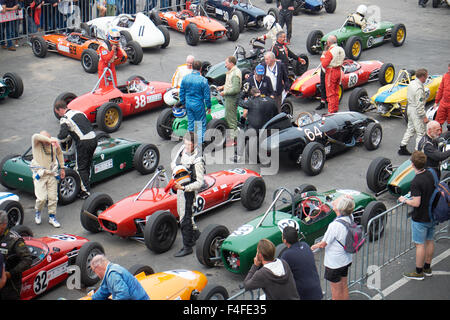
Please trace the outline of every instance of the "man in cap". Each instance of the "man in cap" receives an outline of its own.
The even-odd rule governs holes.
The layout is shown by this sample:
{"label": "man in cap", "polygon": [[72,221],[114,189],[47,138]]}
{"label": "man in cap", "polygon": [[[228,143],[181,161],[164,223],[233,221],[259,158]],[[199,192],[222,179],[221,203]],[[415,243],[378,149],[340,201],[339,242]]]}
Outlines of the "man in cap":
{"label": "man in cap", "polygon": [[256,67],[253,75],[251,75],[247,78],[246,83],[248,83],[248,89],[249,93],[252,88],[257,88],[262,96],[270,97],[274,98],[274,91],[272,87],[272,84],[270,80],[265,74],[265,70],[264,65],[260,64],[256,66]]}

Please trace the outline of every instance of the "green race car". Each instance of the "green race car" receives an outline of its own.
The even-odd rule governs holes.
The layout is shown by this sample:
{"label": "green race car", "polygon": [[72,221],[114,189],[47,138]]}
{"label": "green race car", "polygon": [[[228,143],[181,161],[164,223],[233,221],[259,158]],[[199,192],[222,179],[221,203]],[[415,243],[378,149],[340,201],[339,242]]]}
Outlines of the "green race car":
{"label": "green race car", "polygon": [[[362,192],[351,190],[332,190],[325,192],[317,192],[315,186],[305,184],[295,189],[294,195],[283,187],[275,191],[272,203],[265,213],[243,225],[230,234],[226,226],[220,225],[210,225],[205,228],[197,242],[196,249],[196,256],[200,263],[208,267],[224,265],[226,269],[234,273],[246,274],[253,263],[258,242],[264,238],[271,240],[277,247],[277,253],[282,246],[282,231],[284,227],[289,226],[295,227],[299,233],[299,238],[311,245],[325,233],[329,224],[335,219],[336,215],[332,208],[332,201],[342,195],[351,195],[355,202],[355,209],[353,213],[356,222],[360,224],[366,229],[369,221],[374,217],[386,210],[385,205],[370,195]],[[382,220],[378,223],[373,224],[371,230],[365,230],[368,234],[370,240],[376,240],[383,234],[386,221]],[[285,193],[289,194],[290,199],[280,198]],[[276,206],[280,200],[283,204],[280,209]]]}
{"label": "green race car", "polygon": [[330,32],[324,35],[321,30],[314,30],[310,32],[307,38],[306,45],[308,52],[313,55],[318,54],[324,50],[329,35],[336,35],[338,45],[344,48],[346,56],[353,60],[358,60],[360,57],[363,50],[378,46],[390,40],[395,47],[403,45],[406,38],[406,29],[403,23],[395,24],[385,21],[380,22],[379,24],[371,28],[367,26],[364,30],[354,23],[352,16],[348,16],[341,28]]}
{"label": "green race car", "polygon": [[23,83],[23,82],[20,76],[15,73],[11,72],[9,72],[4,74],[3,78],[0,79],[0,100],[7,97],[15,98],[19,98],[23,93],[24,88]]}
{"label": "green race car", "polygon": [[[90,178],[90,183],[96,183],[130,170],[134,168],[142,174],[148,174],[154,172],[159,163],[159,151],[157,147],[152,144],[147,144],[121,138],[112,138],[108,135],[103,133],[97,133],[98,145],[93,157]],[[34,187],[32,173],[30,167],[32,159],[31,147],[22,155],[8,155],[1,160],[0,165],[0,182],[5,188],[22,190],[30,193],[34,193]],[[59,181],[58,194],[58,199],[60,204],[69,204],[75,200],[80,190],[81,184],[79,175],[74,169],[76,164],[75,155],[75,144],[69,140],[60,144],[63,149],[65,164],[65,178]]]}

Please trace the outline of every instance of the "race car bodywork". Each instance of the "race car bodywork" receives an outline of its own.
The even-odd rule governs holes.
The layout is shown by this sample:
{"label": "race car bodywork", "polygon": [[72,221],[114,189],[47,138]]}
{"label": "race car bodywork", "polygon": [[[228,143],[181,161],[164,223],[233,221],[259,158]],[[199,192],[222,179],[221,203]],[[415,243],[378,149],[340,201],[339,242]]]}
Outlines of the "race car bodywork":
{"label": "race car bodywork", "polygon": [[341,28],[330,32],[324,35],[322,31],[318,30],[311,31],[308,36],[306,46],[309,53],[314,54],[318,54],[324,50],[329,35],[336,35],[338,45],[343,47],[347,57],[353,60],[358,60],[360,57],[363,50],[381,45],[390,40],[394,46],[402,46],[406,38],[406,28],[402,23],[396,24],[387,21],[381,22],[373,28],[363,30],[352,22],[351,16],[348,16]]}
{"label": "race car bodywork", "polygon": [[[415,79],[414,70],[400,70],[396,80],[391,84],[386,85],[379,88],[376,94],[369,98],[367,91],[363,88],[357,88],[353,90],[349,98],[349,110],[357,112],[366,112],[375,109],[377,113],[384,117],[403,117],[407,121],[407,88],[411,80]],[[442,79],[442,75],[430,75],[424,84],[427,96],[427,102],[433,101],[436,95]]]}
{"label": "race car bodywork", "polygon": [[[160,183],[168,181],[164,167],[159,167],[152,178],[142,190],[113,204],[111,197],[105,194],[93,194],[84,202],[80,215],[81,224],[87,230],[94,233],[104,230],[111,234],[126,238],[131,238],[145,243],[149,249],[157,253],[161,253],[170,249],[177,235],[177,222],[179,218],[177,210],[177,196],[170,188],[160,187]],[[261,206],[265,196],[265,186],[264,181],[259,174],[251,170],[236,168],[237,169],[219,171],[205,175],[205,184],[194,199],[193,217],[228,203],[241,200],[242,204],[249,210],[253,210]]]}
{"label": "race car bodywork", "polygon": [[[40,58],[43,58],[47,55],[48,51],[55,52],[65,56],[79,60],[84,70],[89,73],[95,73],[98,71],[99,51],[102,45],[106,45],[104,41],[100,39],[88,36],[82,33],[76,32],[72,32],[68,33],[57,33],[40,36],[35,36],[31,38],[32,50],[34,55]],[[123,58],[119,60],[117,58],[114,62],[115,65],[123,64],[127,61],[136,65],[142,61],[143,53],[141,46],[136,41],[129,41],[125,46],[121,46],[119,50],[122,50]]]}
{"label": "race car bodywork", "polygon": [[159,47],[164,48],[168,46],[170,42],[170,34],[165,26],[156,26],[151,19],[141,12],[134,15],[125,14],[121,14],[117,16],[112,16],[100,17],[87,22],[87,26],[95,26],[97,29],[97,34],[100,38],[105,39],[108,32],[113,28],[119,30],[123,39],[122,45],[125,45],[128,41],[133,40],[139,43],[141,47],[145,48],[150,47]]}
{"label": "race car bodywork", "polygon": [[[298,14],[302,11],[310,12],[314,13],[319,12],[324,8],[327,13],[334,13],[337,5],[336,0],[295,0],[294,11],[294,15]],[[271,1],[266,0],[269,4],[273,0],[268,0]]]}
{"label": "race car bodywork", "polygon": [[66,280],[72,272],[78,270],[78,274],[81,284],[87,286],[91,286],[98,282],[99,278],[90,267],[90,262],[93,257],[98,254],[104,254],[104,249],[98,242],[91,242],[85,238],[69,234],[61,234],[38,238],[33,237],[31,230],[23,226],[19,226],[14,229],[24,237],[25,243],[29,250],[32,256],[32,264],[30,268],[22,273],[22,281],[21,300],[28,300],[33,299]]}
{"label": "race car bodywork", "polygon": [[15,194],[7,192],[0,192],[0,210],[4,210],[8,216],[8,223],[7,228],[9,229],[15,226],[22,224],[24,219],[24,211],[22,206],[20,202],[19,196]]}
{"label": "race car bodywork", "polygon": [[205,11],[202,6],[199,5],[195,11],[187,9],[185,9],[180,12],[169,11],[165,12],[159,12],[159,16],[163,24],[168,26],[170,28],[185,34],[186,41],[189,45],[196,46],[200,40],[215,41],[227,36],[229,41],[236,41],[239,36],[239,25],[233,20],[227,21],[225,27],[218,21],[207,16]]}
{"label": "race car bodywork", "polygon": [[13,72],[9,72],[4,74],[2,78],[0,80],[0,100],[5,98],[8,97],[15,98],[19,98],[23,93],[24,85],[23,87],[23,82],[20,76],[17,74]]}
{"label": "race car bodywork", "polygon": [[[135,168],[142,174],[147,174],[153,172],[159,164],[159,152],[156,146],[120,138],[112,138],[102,135],[96,135],[99,141],[93,157],[90,178],[90,182],[93,184],[104,180]],[[23,155],[8,155],[1,160],[0,165],[0,181],[2,185],[8,188],[17,189],[34,194],[34,186],[31,168],[32,155],[30,146]],[[59,181],[58,198],[60,204],[67,204],[73,202],[76,198],[81,186],[80,181],[80,177],[74,169],[76,164],[75,155],[75,146],[73,143],[65,154],[65,178]]]}
{"label": "race car bodywork", "polygon": [[[282,230],[287,226],[295,227],[299,234],[299,238],[311,245],[324,234],[329,224],[336,218],[336,214],[333,210],[332,202],[342,195],[351,195],[355,202],[354,221],[363,226],[370,242],[379,239],[384,232],[384,221],[374,224],[367,230],[369,220],[387,209],[384,204],[376,200],[373,196],[359,191],[339,189],[322,192],[317,192],[315,187],[311,185],[300,185],[293,194],[284,188],[279,188],[274,192],[273,201],[265,213],[246,223],[230,234],[226,226],[218,225],[210,225],[205,228],[197,242],[196,249],[196,255],[199,262],[207,267],[222,265],[229,271],[235,273],[246,274],[252,265],[258,242],[264,238],[273,242],[275,246],[283,245],[282,240]],[[280,196],[287,193],[285,199]],[[281,200],[282,205],[277,206]]]}
{"label": "race car bodywork", "polygon": [[266,123],[263,129],[279,129],[279,131],[266,138],[261,142],[260,147],[263,151],[273,153],[277,148],[280,153],[287,153],[292,160],[301,165],[302,170],[309,175],[317,175],[322,171],[326,157],[332,156],[358,144],[363,143],[367,150],[373,150],[378,148],[382,139],[382,129],[380,125],[377,121],[355,112],[341,112],[333,114],[326,114],[321,116],[317,114],[313,116],[307,112],[303,112],[298,115],[297,120],[291,123],[291,118],[283,113],[279,114]]}
{"label": "race car bodywork", "polygon": [[63,100],[67,103],[69,109],[81,111],[86,115],[90,122],[97,124],[98,128],[103,131],[110,133],[118,130],[122,122],[122,118],[160,107],[165,105],[163,97],[167,90],[171,87],[170,83],[155,81],[146,81],[142,76],[131,76],[125,85],[116,86],[113,81],[108,81],[108,86],[99,86],[100,82],[105,81],[109,69],[105,69],[103,75],[91,91],[78,97],[74,93],[66,92],[59,95],[54,101]]}
{"label": "race car bodywork", "polygon": [[[343,61],[344,62],[341,74],[341,87],[340,96],[342,96],[342,91],[374,81],[378,81],[383,85],[391,83],[394,80],[395,70],[392,64],[388,63],[384,64],[377,60],[357,62],[349,59]],[[317,68],[306,71],[303,75],[295,79],[290,89],[290,93],[295,96],[301,98],[313,98],[320,97],[320,74],[321,70],[319,65]]]}

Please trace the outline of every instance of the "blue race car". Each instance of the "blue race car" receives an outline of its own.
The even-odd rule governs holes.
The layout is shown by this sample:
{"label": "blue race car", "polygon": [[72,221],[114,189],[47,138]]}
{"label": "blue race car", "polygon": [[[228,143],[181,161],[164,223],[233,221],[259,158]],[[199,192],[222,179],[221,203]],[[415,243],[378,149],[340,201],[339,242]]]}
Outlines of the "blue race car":
{"label": "blue race car", "polygon": [[264,10],[254,6],[250,0],[205,0],[203,5],[208,15],[227,22],[230,19],[235,20],[238,24],[241,32],[243,32],[244,28],[263,28],[263,20],[266,15],[273,15],[277,22],[279,16],[277,8],[270,8],[267,13]]}
{"label": "blue race car", "polygon": [[[328,13],[333,13],[336,9],[336,0],[295,0],[294,11],[294,15],[298,15],[301,11],[314,12],[320,12],[324,7],[326,11]],[[267,4],[268,3],[272,3],[274,1],[272,0],[265,0]]]}

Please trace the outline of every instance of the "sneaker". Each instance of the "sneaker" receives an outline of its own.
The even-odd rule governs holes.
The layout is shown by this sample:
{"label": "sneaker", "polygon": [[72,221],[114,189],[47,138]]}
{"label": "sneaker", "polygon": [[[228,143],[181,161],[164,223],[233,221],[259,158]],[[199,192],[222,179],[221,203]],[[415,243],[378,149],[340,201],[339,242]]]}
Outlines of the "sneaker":
{"label": "sneaker", "polygon": [[59,222],[55,219],[57,218],[53,216],[50,216],[49,219],[49,224],[53,225],[55,228],[59,228],[61,226]]}
{"label": "sneaker", "polygon": [[325,108],[326,106],[324,102],[322,102],[319,104],[320,105],[316,107],[315,110],[320,110]]}
{"label": "sneaker", "polygon": [[427,269],[425,267],[423,270],[424,275],[430,277],[432,276],[432,269],[431,267]]}
{"label": "sneaker", "polygon": [[417,280],[424,280],[424,273],[418,273],[414,271],[415,272],[405,273],[404,272],[403,277],[410,279]]}
{"label": "sneaker", "polygon": [[398,155],[410,156],[412,154],[407,150],[406,146],[400,146],[399,150],[398,151]]}
{"label": "sneaker", "polygon": [[39,225],[41,224],[41,213],[38,211],[36,211],[35,216],[35,223]]}

